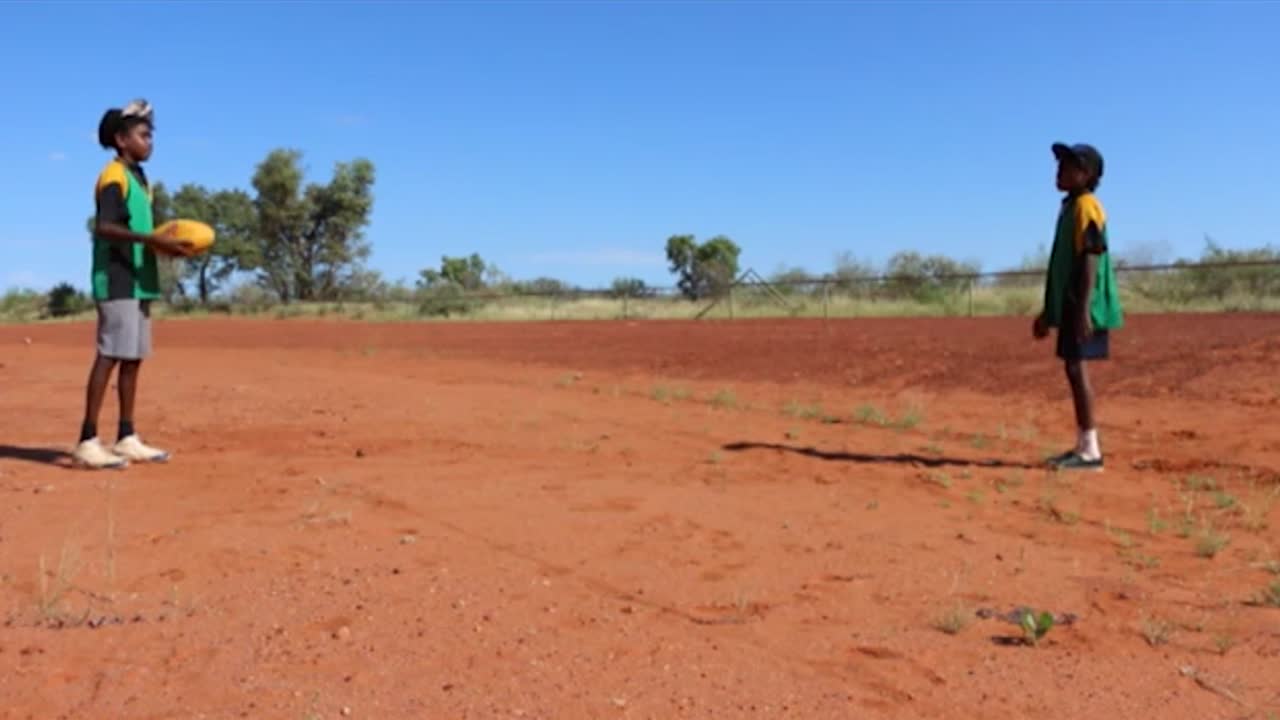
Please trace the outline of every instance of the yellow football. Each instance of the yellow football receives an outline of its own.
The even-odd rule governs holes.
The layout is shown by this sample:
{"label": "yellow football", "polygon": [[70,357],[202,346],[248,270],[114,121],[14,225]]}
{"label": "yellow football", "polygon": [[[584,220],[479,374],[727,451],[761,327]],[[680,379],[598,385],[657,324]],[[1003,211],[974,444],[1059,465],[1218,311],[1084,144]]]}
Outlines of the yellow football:
{"label": "yellow football", "polygon": [[167,222],[155,229],[155,234],[189,242],[194,246],[194,254],[200,254],[207,251],[215,241],[215,232],[212,227],[205,223],[196,220],[186,219],[176,219]]}

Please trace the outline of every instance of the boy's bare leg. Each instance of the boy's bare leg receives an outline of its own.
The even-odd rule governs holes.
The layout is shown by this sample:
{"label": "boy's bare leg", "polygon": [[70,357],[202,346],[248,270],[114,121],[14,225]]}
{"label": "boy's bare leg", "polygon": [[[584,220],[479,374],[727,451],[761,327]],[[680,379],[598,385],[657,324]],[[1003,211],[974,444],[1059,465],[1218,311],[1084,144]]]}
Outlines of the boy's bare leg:
{"label": "boy's bare leg", "polygon": [[135,431],[134,422],[134,414],[141,364],[142,360],[128,360],[121,363],[119,383],[120,417],[119,438],[112,451],[132,462],[163,462],[168,460],[169,455],[167,451],[152,447],[144,443]]}
{"label": "boy's bare leg", "polygon": [[1071,387],[1077,424],[1080,434],[1076,452],[1085,460],[1093,461],[1102,458],[1098,441],[1093,392],[1083,360],[1068,360],[1065,364],[1066,374]]}
{"label": "boy's bare leg", "polygon": [[111,373],[117,363],[115,359],[97,355],[90,371],[86,390],[85,413],[82,425],[80,442],[78,443],[74,458],[82,465],[92,468],[116,468],[125,465],[126,461],[103,447],[98,438],[97,425],[110,380]]}
{"label": "boy's bare leg", "polygon": [[98,355],[90,370],[86,394],[85,414],[83,420],[81,441],[88,440],[97,436],[97,426],[108,387],[111,374],[118,362],[113,359]]}
{"label": "boy's bare leg", "polygon": [[1079,360],[1066,361],[1066,372],[1072,391],[1075,413],[1078,427],[1082,431],[1090,430],[1095,428],[1092,388],[1083,362]]}
{"label": "boy's bare leg", "polygon": [[118,391],[120,407],[120,427],[119,440],[133,434],[134,411],[136,400],[138,379],[140,372],[141,360],[128,360],[121,363],[118,381]]}

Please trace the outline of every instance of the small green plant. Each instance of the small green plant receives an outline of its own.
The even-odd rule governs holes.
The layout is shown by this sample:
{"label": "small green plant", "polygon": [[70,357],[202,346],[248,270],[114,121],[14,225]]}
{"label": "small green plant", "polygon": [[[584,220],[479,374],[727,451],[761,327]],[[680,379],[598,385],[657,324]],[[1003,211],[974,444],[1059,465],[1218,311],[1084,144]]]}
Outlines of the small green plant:
{"label": "small green plant", "polygon": [[886,423],[885,415],[875,406],[865,404],[858,407],[854,413],[854,419],[858,422],[864,424],[884,426]]}
{"label": "small green plant", "polygon": [[873,499],[867,503],[866,508],[868,510],[873,511],[878,509],[880,505],[878,500]]}
{"label": "small green plant", "polygon": [[[38,559],[38,589],[39,593],[37,607],[43,621],[67,621],[74,616],[64,607],[64,603],[75,587],[75,579],[81,568],[79,552],[68,543],[64,543],[60,552],[56,569],[52,574],[46,564],[45,554],[41,553]],[[90,610],[86,609],[85,619]]]}
{"label": "small green plant", "polygon": [[1280,580],[1272,582],[1259,593],[1254,604],[1270,607],[1280,608]]}
{"label": "small green plant", "polygon": [[1190,538],[1194,531],[1196,525],[1196,521],[1192,509],[1194,504],[1194,500],[1188,500],[1186,508],[1182,517],[1180,520],[1177,533],[1179,537],[1184,539]]}
{"label": "small green plant", "polygon": [[1229,543],[1229,537],[1217,531],[1210,526],[1205,526],[1196,538],[1195,549],[1197,555],[1204,558],[1211,559],[1223,550]]}
{"label": "small green plant", "polygon": [[1186,488],[1194,492],[1209,491],[1214,491],[1219,487],[1213,477],[1197,475],[1191,475],[1186,478],[1185,483]]}
{"label": "small green plant", "polygon": [[972,613],[962,605],[958,604],[942,613],[934,619],[933,628],[948,635],[957,635],[969,626],[972,620]]}
{"label": "small green plant", "polygon": [[1109,533],[1113,541],[1121,548],[1130,548],[1133,546],[1134,542],[1129,533],[1123,530],[1115,529],[1109,529]]}
{"label": "small green plant", "polygon": [[943,449],[938,443],[934,442],[927,445],[923,446],[922,451],[931,455],[938,456],[943,453]]}
{"label": "small green plant", "polygon": [[1224,491],[1219,490],[1214,492],[1213,499],[1216,507],[1223,510],[1233,508],[1237,503],[1236,498]]}
{"label": "small green plant", "polygon": [[1244,507],[1244,516],[1242,524],[1247,531],[1257,533],[1267,529],[1269,525],[1268,518],[1275,504],[1277,495],[1280,491],[1280,487],[1268,494],[1260,495],[1255,493]]}
{"label": "small green plant", "polygon": [[1056,521],[1066,525],[1074,525],[1080,521],[1080,513],[1067,510],[1058,505],[1056,497],[1052,492],[1046,491],[1041,497],[1039,501],[1039,508]]}
{"label": "small green plant", "polygon": [[899,429],[906,430],[914,429],[920,425],[923,420],[923,415],[921,409],[915,405],[910,405],[898,419],[895,424]]}
{"label": "small green plant", "polygon": [[800,432],[796,428],[792,428],[787,430],[785,434],[787,440],[792,441],[799,440],[800,436]]}
{"label": "small green plant", "polygon": [[1137,552],[1123,552],[1122,556],[1127,564],[1136,569],[1154,569],[1159,567],[1161,561],[1158,557]]}
{"label": "small green plant", "polygon": [[1150,646],[1155,647],[1162,645],[1167,644],[1171,637],[1174,629],[1172,624],[1165,620],[1152,616],[1148,616],[1143,618],[1141,625],[1141,634]]}
{"label": "small green plant", "polygon": [[824,414],[820,405],[816,404],[801,404],[791,400],[783,409],[784,413],[792,417],[809,420],[822,418]]}
{"label": "small green plant", "polygon": [[1037,646],[1042,639],[1047,635],[1054,625],[1054,617],[1052,613],[1046,612],[1041,612],[1037,615],[1033,610],[1027,609],[1022,614],[1020,625],[1026,643],[1032,646]]}
{"label": "small green plant", "polygon": [[1147,513],[1147,527],[1151,535],[1157,535],[1161,533],[1167,528],[1167,524],[1160,516],[1158,509],[1151,507]]}
{"label": "small green plant", "polygon": [[965,496],[971,503],[981,505],[984,500],[984,494],[977,490],[972,490]]}
{"label": "small green plant", "polygon": [[651,392],[651,398],[656,401],[663,404],[668,404],[671,396],[669,389],[663,386],[655,386]]}
{"label": "small green plant", "polygon": [[988,440],[983,434],[976,434],[971,440],[970,445],[976,449],[985,449],[990,445]]}
{"label": "small green plant", "polygon": [[952,486],[952,481],[950,477],[946,472],[936,471],[929,475],[929,481],[946,489],[950,489]]}
{"label": "small green plant", "polygon": [[1235,645],[1235,639],[1229,634],[1225,633],[1221,633],[1214,636],[1214,645],[1220,655],[1226,655]]}
{"label": "small green plant", "polygon": [[729,409],[737,407],[738,403],[736,395],[730,390],[725,389],[716,392],[711,399],[712,405],[718,408],[725,409]]}

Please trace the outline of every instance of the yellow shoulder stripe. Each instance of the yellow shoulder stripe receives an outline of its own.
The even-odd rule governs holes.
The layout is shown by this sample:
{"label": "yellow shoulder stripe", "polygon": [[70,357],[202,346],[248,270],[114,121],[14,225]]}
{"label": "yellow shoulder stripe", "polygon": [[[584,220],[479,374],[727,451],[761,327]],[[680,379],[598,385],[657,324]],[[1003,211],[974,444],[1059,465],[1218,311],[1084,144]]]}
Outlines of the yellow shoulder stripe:
{"label": "yellow shoulder stripe", "polygon": [[1084,246],[1085,232],[1091,223],[1096,224],[1100,230],[1106,227],[1106,214],[1097,198],[1092,194],[1085,194],[1076,199],[1075,207],[1074,244],[1078,253]]}
{"label": "yellow shoulder stripe", "polygon": [[112,184],[119,184],[122,196],[127,194],[128,182],[124,165],[117,160],[113,160],[104,168],[99,177],[95,189],[95,196]]}

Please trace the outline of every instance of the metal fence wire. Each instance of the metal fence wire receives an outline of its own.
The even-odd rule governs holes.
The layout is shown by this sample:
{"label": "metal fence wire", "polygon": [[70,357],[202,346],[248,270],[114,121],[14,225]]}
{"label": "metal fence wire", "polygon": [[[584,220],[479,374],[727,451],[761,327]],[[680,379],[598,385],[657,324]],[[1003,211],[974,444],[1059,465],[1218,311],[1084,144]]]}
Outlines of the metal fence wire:
{"label": "metal fence wire", "polygon": [[[418,313],[429,316],[522,319],[591,319],[804,317],[1024,315],[1034,313],[1042,303],[1044,271],[1010,271],[952,275],[831,277],[769,281],[750,269],[711,296],[687,297],[674,287],[647,288],[640,292],[608,289],[575,289],[556,292],[468,291],[453,286],[418,293]],[[1133,312],[1280,311],[1280,260],[1117,267],[1117,280],[1124,307]]]}

